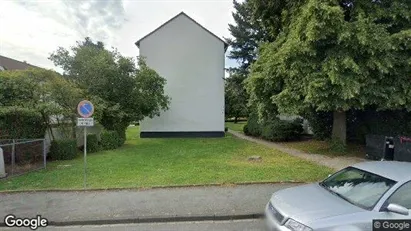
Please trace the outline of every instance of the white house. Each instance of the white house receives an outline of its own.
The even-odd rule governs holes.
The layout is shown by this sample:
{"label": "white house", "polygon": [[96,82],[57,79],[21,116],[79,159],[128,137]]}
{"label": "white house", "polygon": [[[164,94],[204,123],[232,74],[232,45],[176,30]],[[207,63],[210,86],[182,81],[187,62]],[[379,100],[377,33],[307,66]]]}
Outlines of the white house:
{"label": "white house", "polygon": [[171,99],[170,108],[159,116],[151,119],[146,117],[140,124],[140,137],[224,137],[224,82],[225,52],[228,46],[224,41],[199,24],[183,12],[177,15],[135,43],[140,50],[140,56],[145,57],[147,65],[167,80],[165,92]]}

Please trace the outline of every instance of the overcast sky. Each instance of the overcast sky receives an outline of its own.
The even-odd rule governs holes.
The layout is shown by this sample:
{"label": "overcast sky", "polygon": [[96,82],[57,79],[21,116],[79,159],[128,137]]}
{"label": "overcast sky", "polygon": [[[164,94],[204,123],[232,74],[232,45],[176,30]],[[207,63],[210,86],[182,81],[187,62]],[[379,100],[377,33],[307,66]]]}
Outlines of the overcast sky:
{"label": "overcast sky", "polygon": [[[133,57],[138,56],[138,48],[133,44],[139,39],[182,11],[187,14],[219,37],[230,37],[228,29],[228,23],[233,23],[232,15],[233,7],[232,0],[83,0],[73,0],[69,1],[57,0],[1,0],[0,5],[0,55],[23,61],[42,67],[56,69],[47,56],[59,46],[70,48],[77,40],[81,40],[88,36],[95,40],[103,41],[107,47],[116,47],[124,55]],[[233,66],[236,62],[232,60],[226,59],[226,66]]]}

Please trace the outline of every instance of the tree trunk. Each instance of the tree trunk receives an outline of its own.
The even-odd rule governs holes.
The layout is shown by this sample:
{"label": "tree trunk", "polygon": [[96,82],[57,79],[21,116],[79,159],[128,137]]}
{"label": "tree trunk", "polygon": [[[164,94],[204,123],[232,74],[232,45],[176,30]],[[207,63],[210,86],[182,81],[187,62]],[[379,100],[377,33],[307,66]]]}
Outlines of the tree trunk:
{"label": "tree trunk", "polygon": [[238,121],[238,117],[234,117],[234,123],[237,123]]}
{"label": "tree trunk", "polygon": [[334,111],[333,114],[333,119],[332,138],[334,139],[338,139],[342,141],[345,146],[346,142],[346,112],[344,111]]}

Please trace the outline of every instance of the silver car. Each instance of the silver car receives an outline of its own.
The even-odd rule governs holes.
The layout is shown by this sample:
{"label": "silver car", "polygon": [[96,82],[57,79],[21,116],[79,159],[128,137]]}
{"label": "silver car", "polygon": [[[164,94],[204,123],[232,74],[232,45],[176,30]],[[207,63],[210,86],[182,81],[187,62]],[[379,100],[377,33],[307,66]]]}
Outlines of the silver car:
{"label": "silver car", "polygon": [[377,222],[373,223],[373,219],[411,219],[411,163],[407,162],[385,161],[373,161],[360,163],[346,168],[330,176],[322,182],[305,185],[284,189],[273,194],[265,210],[266,221],[270,230],[287,231],[371,231],[374,226],[385,225]]}

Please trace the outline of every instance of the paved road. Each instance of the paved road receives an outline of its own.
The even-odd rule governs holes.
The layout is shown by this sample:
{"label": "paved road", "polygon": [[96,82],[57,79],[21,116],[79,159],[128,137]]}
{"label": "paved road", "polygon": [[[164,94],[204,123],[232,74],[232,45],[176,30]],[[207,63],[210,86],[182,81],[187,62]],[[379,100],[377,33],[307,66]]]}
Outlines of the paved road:
{"label": "paved road", "polygon": [[165,218],[183,218],[223,216],[233,217],[240,215],[261,214],[272,193],[278,190],[292,186],[294,184],[259,184],[254,185],[227,186],[221,187],[196,187],[141,190],[93,191],[63,192],[48,192],[0,194],[0,228],[6,214],[13,214],[19,218],[30,218],[40,215],[52,224],[74,225],[93,224],[110,224],[114,220],[120,223],[135,223],[135,219],[156,221],[178,221],[176,220],[161,220]]}
{"label": "paved road", "polygon": [[[113,225],[91,226],[76,226],[54,227],[49,227],[37,230],[44,231],[102,231],[126,231],[130,230],[147,231],[212,231],[210,230],[219,231],[259,231],[264,230],[264,222],[261,218],[257,220],[245,220],[223,221],[215,221],[193,222],[164,223],[129,224]],[[18,229],[9,229],[5,229],[5,231],[9,230],[13,231]],[[25,229],[19,229],[20,231]]]}

